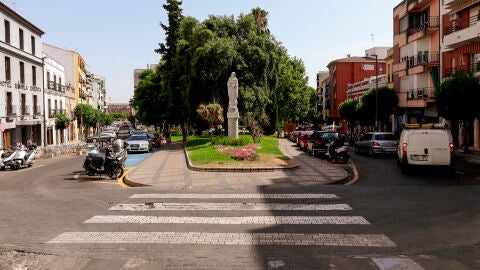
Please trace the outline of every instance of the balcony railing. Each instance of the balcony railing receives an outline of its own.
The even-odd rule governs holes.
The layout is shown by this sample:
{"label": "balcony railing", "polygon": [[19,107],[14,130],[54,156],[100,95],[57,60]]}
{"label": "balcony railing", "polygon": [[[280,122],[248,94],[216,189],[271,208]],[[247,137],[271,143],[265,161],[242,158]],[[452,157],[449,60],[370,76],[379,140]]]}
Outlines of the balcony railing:
{"label": "balcony railing", "polygon": [[15,105],[11,105],[7,104],[6,109],[6,116],[8,117],[12,117],[17,115],[17,106]]}
{"label": "balcony railing", "polygon": [[455,19],[450,21],[450,24],[444,27],[444,35],[448,35],[454,32],[456,32],[474,25],[478,22],[480,21],[480,16],[478,15],[474,15],[469,18],[469,20]]}
{"label": "balcony railing", "polygon": [[428,87],[426,88],[420,88],[409,90],[407,92],[407,100],[423,100],[433,98],[434,88],[432,87]]}
{"label": "balcony railing", "polygon": [[412,26],[409,27],[407,32],[408,34],[408,36],[410,36],[418,32],[431,29],[434,28],[439,27],[439,17],[437,16],[433,16],[429,17],[422,22],[412,27]]}
{"label": "balcony railing", "polygon": [[463,71],[461,72],[474,73],[480,72],[480,63],[473,63],[475,64],[465,65],[459,66],[451,68],[445,68],[444,71],[444,77],[448,77],[452,75],[453,73]]}
{"label": "balcony railing", "polygon": [[422,65],[430,65],[439,64],[440,60],[440,57],[438,52],[433,52],[425,51],[423,52],[419,52],[417,55],[403,58],[404,61],[407,61],[407,68],[411,68]]}

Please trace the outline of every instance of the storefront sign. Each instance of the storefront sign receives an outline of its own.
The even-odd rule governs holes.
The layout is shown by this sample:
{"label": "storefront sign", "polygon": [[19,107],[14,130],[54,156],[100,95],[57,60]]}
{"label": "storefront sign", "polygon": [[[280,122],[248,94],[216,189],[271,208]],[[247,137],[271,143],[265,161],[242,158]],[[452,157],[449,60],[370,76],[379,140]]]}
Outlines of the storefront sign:
{"label": "storefront sign", "polygon": [[12,86],[11,81],[0,81],[0,86],[9,87],[7,88],[12,88]]}

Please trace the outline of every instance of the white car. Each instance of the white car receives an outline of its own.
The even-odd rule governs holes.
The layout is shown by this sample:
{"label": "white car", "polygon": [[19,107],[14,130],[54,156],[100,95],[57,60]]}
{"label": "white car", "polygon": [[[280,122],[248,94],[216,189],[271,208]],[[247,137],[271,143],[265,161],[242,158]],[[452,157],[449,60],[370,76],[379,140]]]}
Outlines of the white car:
{"label": "white car", "polygon": [[153,148],[152,144],[152,140],[150,138],[147,134],[135,134],[130,136],[129,136],[126,141],[128,145],[126,149],[129,153],[132,152],[150,152]]}
{"label": "white car", "polygon": [[450,173],[455,173],[455,153],[453,141],[453,138],[450,131],[440,125],[436,126],[431,124],[426,128],[415,124],[406,124],[400,136],[398,150],[397,148],[398,162],[403,173],[409,173],[411,166],[442,166],[448,169]]}

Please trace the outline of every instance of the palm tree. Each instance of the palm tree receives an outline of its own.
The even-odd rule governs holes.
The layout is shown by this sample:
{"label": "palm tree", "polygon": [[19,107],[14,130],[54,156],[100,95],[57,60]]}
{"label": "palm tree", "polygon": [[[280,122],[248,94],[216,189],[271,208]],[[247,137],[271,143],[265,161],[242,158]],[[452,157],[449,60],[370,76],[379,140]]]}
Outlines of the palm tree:
{"label": "palm tree", "polygon": [[[201,117],[201,118],[209,123],[210,129],[215,129],[218,125],[223,123],[224,121],[223,113],[223,109],[220,104],[216,103],[211,103],[207,105],[201,104],[200,104],[197,110],[197,112]],[[213,132],[210,132],[211,138],[213,142]]]}

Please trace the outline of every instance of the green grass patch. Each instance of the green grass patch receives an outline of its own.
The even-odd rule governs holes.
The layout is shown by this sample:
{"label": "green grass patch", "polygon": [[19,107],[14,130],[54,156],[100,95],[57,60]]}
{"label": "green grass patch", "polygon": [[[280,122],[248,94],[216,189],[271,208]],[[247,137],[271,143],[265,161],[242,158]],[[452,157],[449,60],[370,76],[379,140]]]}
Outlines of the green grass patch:
{"label": "green grass patch", "polygon": [[[261,148],[255,151],[258,156],[258,160],[254,161],[240,161],[232,159],[228,154],[221,153],[212,146],[210,137],[194,136],[189,136],[185,146],[188,152],[189,158],[192,163],[204,164],[213,163],[250,163],[261,162],[268,163],[272,159],[281,159],[285,160],[285,157],[278,147],[278,138],[274,136],[263,136],[261,142],[257,145]],[[253,144],[253,139],[248,135],[241,135],[238,140],[247,143],[243,145]],[[229,140],[225,139],[225,143]]]}

